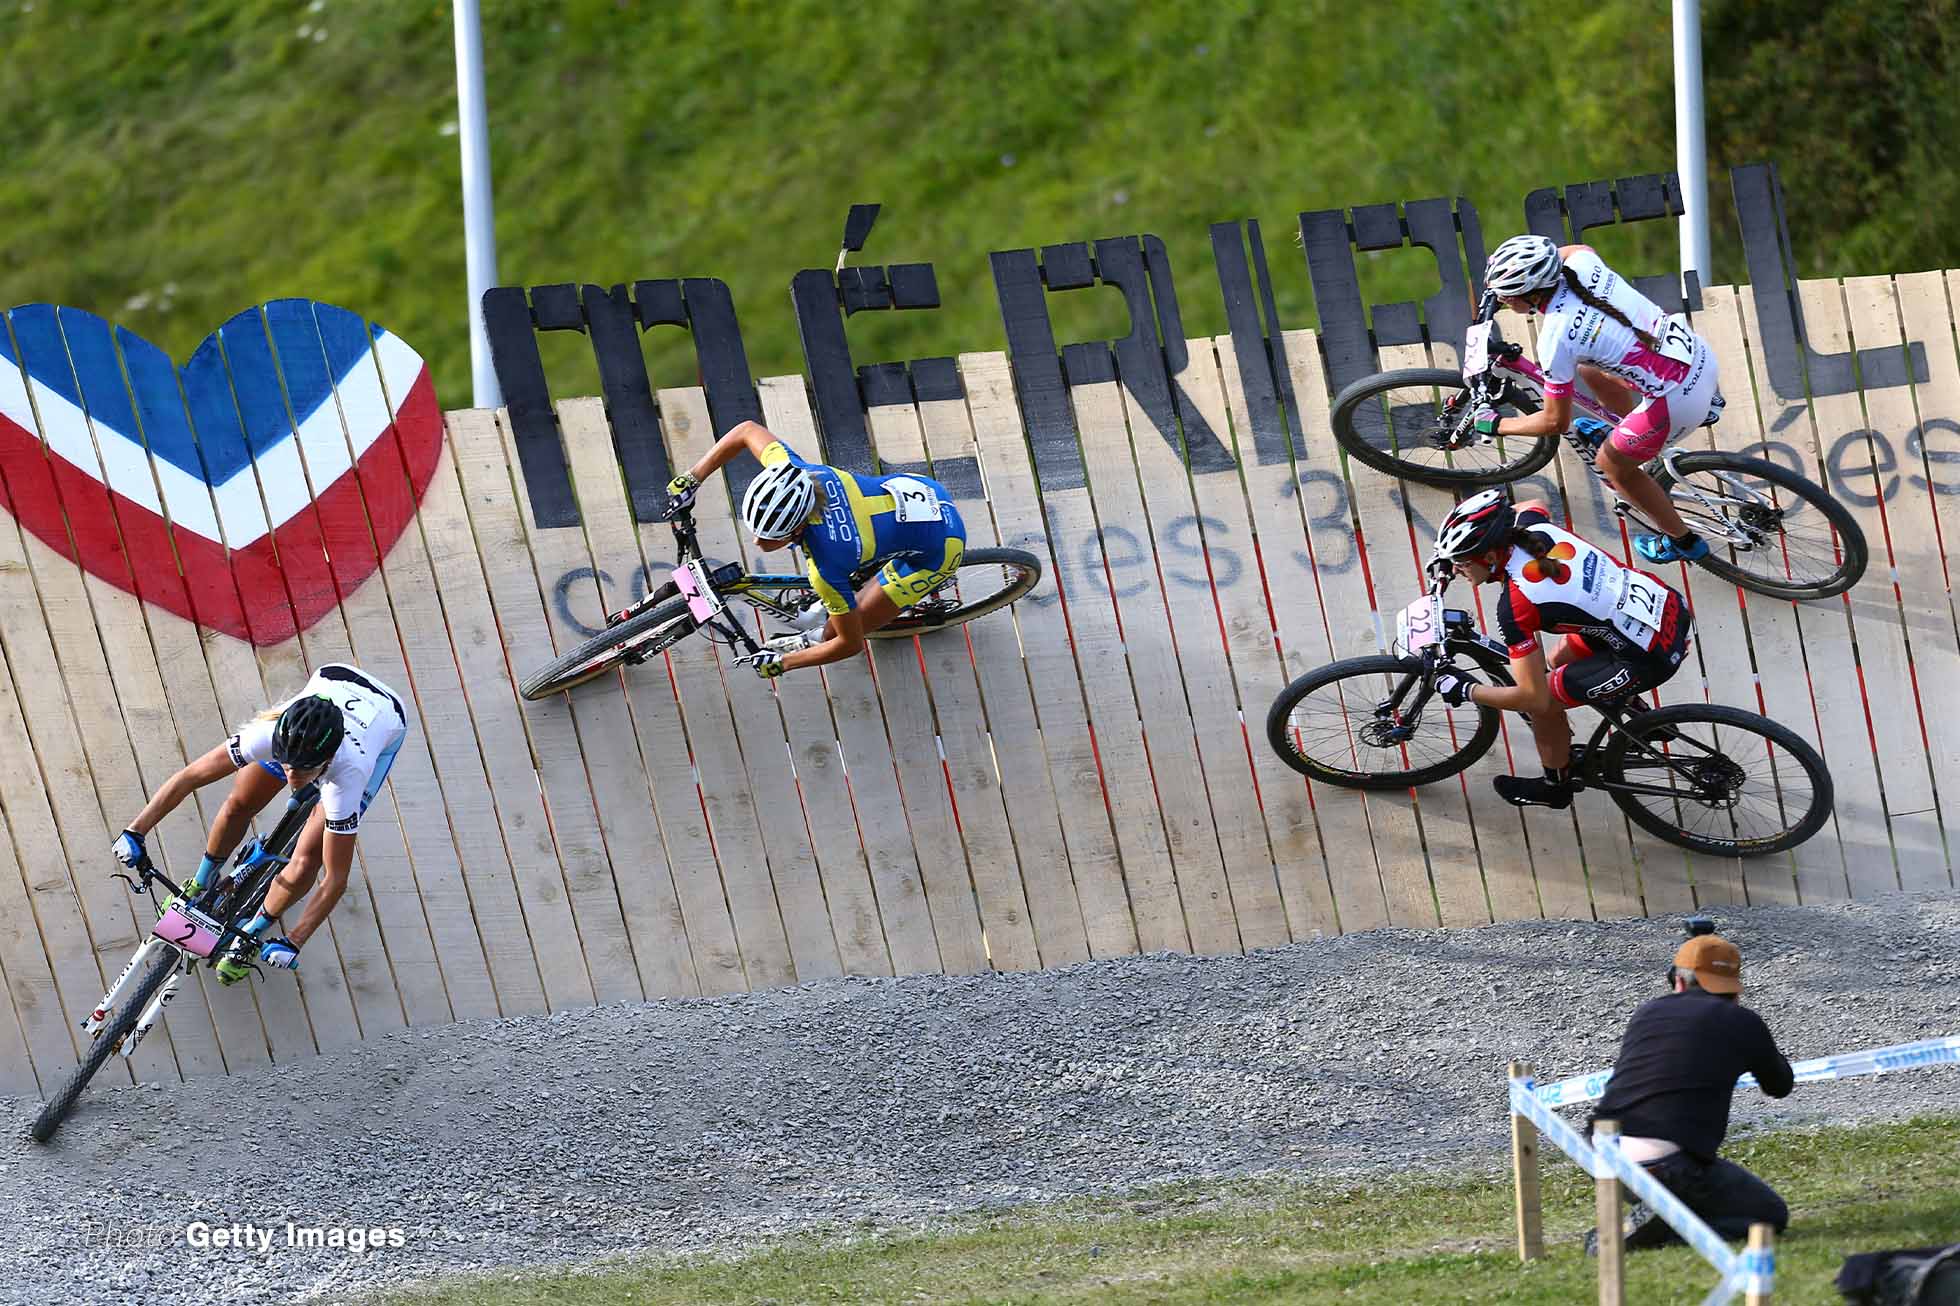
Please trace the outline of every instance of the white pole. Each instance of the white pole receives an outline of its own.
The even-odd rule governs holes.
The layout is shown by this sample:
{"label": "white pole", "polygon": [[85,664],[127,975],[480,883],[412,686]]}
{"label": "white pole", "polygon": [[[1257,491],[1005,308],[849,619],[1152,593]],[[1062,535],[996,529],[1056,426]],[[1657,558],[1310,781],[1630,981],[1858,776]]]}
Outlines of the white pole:
{"label": "white pole", "polygon": [[501,407],[502,397],[489,348],[482,310],[482,295],[498,282],[480,20],[477,0],[454,0],[454,17],[467,277],[474,406],[481,408]]}
{"label": "white pole", "polygon": [[1677,165],[1685,211],[1680,220],[1680,264],[1682,271],[1694,270],[1704,286],[1711,282],[1700,11],[1700,0],[1673,0],[1673,26]]}

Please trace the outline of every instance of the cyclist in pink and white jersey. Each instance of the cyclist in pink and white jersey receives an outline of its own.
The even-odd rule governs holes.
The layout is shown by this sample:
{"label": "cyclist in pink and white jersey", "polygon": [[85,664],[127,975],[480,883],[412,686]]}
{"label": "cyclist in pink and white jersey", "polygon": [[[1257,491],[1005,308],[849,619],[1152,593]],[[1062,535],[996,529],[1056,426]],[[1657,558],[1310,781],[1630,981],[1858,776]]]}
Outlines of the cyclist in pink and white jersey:
{"label": "cyclist in pink and white jersey", "polygon": [[1550,437],[1565,432],[1572,418],[1572,394],[1579,379],[1621,420],[1596,454],[1597,466],[1620,495],[1634,504],[1667,534],[1638,536],[1634,545],[1645,559],[1659,563],[1693,561],[1707,556],[1709,545],[1684,523],[1667,495],[1642,467],[1672,441],[1719,418],[1723,407],[1715,360],[1707,345],[1679,316],[1669,316],[1615,272],[1588,245],[1559,246],[1544,236],[1520,235],[1503,242],[1490,257],[1485,274],[1486,287],[1511,309],[1545,315],[1538,332],[1540,365],[1546,379],[1544,409],[1534,414],[1504,417],[1488,407],[1476,414],[1476,430],[1487,435]]}

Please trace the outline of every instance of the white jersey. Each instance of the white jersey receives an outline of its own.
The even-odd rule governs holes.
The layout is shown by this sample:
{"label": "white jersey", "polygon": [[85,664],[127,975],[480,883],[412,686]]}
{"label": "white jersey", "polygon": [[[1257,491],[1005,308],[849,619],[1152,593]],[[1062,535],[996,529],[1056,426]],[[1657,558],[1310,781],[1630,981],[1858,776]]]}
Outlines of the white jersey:
{"label": "white jersey", "polygon": [[1579,363],[1589,363],[1617,377],[1648,397],[1664,395],[1682,385],[1709,355],[1699,338],[1679,317],[1671,317],[1611,269],[1589,247],[1581,247],[1564,260],[1564,265],[1590,294],[1618,310],[1635,327],[1651,336],[1660,348],[1649,348],[1632,329],[1586,303],[1561,279],[1548,304],[1538,331],[1538,357],[1546,380],[1545,393],[1549,399],[1573,394]]}
{"label": "white jersey", "polygon": [[[381,784],[407,731],[407,718],[400,697],[382,682],[347,664],[329,663],[317,669],[299,694],[278,705],[280,710],[299,697],[320,694],[341,707],[346,725],[345,738],[319,778],[320,804],[328,831],[349,835],[357,832],[362,814]],[[259,718],[245,725],[227,744],[232,760],[239,768],[257,762],[273,769],[271,745],[276,719]]]}

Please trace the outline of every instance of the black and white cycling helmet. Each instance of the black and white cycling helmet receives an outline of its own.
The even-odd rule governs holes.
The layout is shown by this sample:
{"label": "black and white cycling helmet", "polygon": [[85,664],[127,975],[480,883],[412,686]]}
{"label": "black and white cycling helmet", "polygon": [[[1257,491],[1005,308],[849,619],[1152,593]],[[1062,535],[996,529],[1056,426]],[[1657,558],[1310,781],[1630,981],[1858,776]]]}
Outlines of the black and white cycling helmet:
{"label": "black and white cycling helmet", "polygon": [[1563,265],[1556,243],[1547,237],[1533,234],[1514,236],[1500,244],[1488,259],[1484,277],[1487,290],[1501,297],[1521,297],[1552,286],[1559,280]]}
{"label": "black and white cycling helmet", "polygon": [[750,484],[743,498],[742,517],[749,530],[759,539],[774,540],[790,538],[802,528],[816,507],[817,490],[814,478],[802,467],[786,462],[770,466]]}
{"label": "black and white cycling helmet", "polygon": [[271,742],[272,760],[292,769],[308,771],[323,767],[333,758],[345,736],[344,713],[337,703],[323,695],[307,695],[295,699],[283,709],[275,724]]}
{"label": "black and white cycling helmet", "polygon": [[1509,487],[1498,487],[1482,491],[1461,502],[1445,516],[1437,533],[1434,549],[1435,556],[1453,561],[1481,555],[1505,545],[1515,521],[1515,510]]}

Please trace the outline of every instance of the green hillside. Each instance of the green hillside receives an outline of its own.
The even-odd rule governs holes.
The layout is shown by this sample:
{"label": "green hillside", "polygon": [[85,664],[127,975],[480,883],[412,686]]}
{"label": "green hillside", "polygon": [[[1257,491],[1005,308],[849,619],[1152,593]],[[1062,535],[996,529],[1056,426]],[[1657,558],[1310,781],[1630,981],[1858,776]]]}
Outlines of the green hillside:
{"label": "green hillside", "polygon": [[[1521,196],[1536,186],[1670,168],[1674,151],[1667,5],[1424,0],[1268,5],[1235,0],[1060,0],[1014,7],[964,0],[850,5],[794,0],[483,0],[502,282],[528,284],[710,274],[730,282],[758,374],[801,370],[787,287],[797,269],[829,265],[850,202],[885,204],[867,261],[935,261],[946,307],[938,313],[859,315],[850,328],[860,362],[1002,345],[986,254],[995,249],[1149,230],[1169,243],[1189,330],[1222,330],[1205,228],[1221,218],[1262,220],[1288,325],[1313,323],[1305,264],[1288,240],[1298,210],[1430,195],[1470,196],[1492,241],[1521,227]],[[6,303],[48,300],[96,310],[183,355],[231,311],[278,295],[311,295],[365,311],[421,348],[449,405],[467,403],[469,381],[450,5],[439,0],[202,0],[196,6],[9,0],[0,5],[1,272]],[[1713,160],[1725,165],[1771,156],[1782,164],[1806,272],[1868,272],[1960,264],[1951,145],[1960,123],[1951,84],[1957,0],[1817,4],[1706,0]],[[1060,296],[1054,310],[1064,340],[1117,331],[1114,292]],[[1673,265],[1672,223],[1609,236],[1608,251],[1650,271]],[[562,336],[545,344],[555,392],[592,392],[597,381],[582,342]],[[1414,254],[1369,260],[1366,290],[1417,296],[1433,286]],[[672,345],[652,356],[657,384],[692,380],[691,360]],[[1739,248],[1718,234],[1718,274],[1739,272]],[[1713,185],[1726,218],[1726,170]]]}

